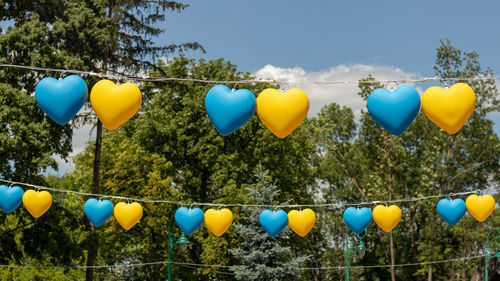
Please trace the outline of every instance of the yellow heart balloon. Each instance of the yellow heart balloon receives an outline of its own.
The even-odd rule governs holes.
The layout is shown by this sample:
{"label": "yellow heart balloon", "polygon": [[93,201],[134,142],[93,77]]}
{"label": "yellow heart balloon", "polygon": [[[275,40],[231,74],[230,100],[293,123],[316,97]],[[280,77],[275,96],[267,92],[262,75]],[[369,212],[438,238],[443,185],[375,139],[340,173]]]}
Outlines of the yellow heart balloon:
{"label": "yellow heart balloon", "polygon": [[466,204],[467,210],[472,217],[474,217],[477,221],[482,222],[487,219],[488,216],[494,211],[495,207],[495,202],[494,198],[490,195],[484,195],[480,197],[474,194],[469,196],[466,200]]}
{"label": "yellow heart balloon", "polygon": [[206,226],[212,233],[218,237],[225,233],[232,223],[233,219],[233,214],[228,208],[224,208],[220,210],[211,209],[207,210],[204,215],[204,222]]}
{"label": "yellow heart balloon", "polygon": [[138,221],[142,218],[143,214],[143,208],[139,203],[135,202],[128,204],[123,202],[119,202],[114,208],[114,216],[118,223],[126,230],[130,229],[137,224]]}
{"label": "yellow heart balloon", "polygon": [[454,134],[458,132],[466,122],[471,115],[473,113],[476,101],[476,95],[471,87],[464,83],[456,83],[448,89],[444,89],[440,87],[434,86],[427,89],[423,94],[421,103],[424,113],[431,121],[442,129],[450,134]]}
{"label": "yellow heart balloon", "polygon": [[44,214],[51,206],[52,202],[52,197],[50,193],[46,191],[37,192],[37,191],[31,189],[24,192],[22,199],[24,206],[27,210],[34,218],[38,218]]}
{"label": "yellow heart balloon", "polygon": [[134,116],[141,106],[142,98],[141,92],[137,85],[130,83],[126,83],[119,85],[117,85],[112,81],[104,79],[95,84],[91,91],[90,98],[91,103],[94,110],[100,120],[107,129],[112,130],[117,128]]}
{"label": "yellow heart balloon", "polygon": [[383,229],[386,233],[392,231],[394,227],[396,227],[399,222],[401,218],[401,211],[399,207],[395,205],[390,205],[392,206],[387,207],[383,205],[378,205],[372,210],[373,219],[379,227]]}
{"label": "yellow heart balloon", "polygon": [[288,213],[288,226],[296,233],[300,236],[303,237],[307,235],[313,227],[316,221],[316,216],[313,210],[309,209],[305,209],[301,211],[293,210]]}
{"label": "yellow heart balloon", "polygon": [[309,100],[305,92],[297,88],[290,89],[283,93],[275,89],[269,88],[261,92],[257,98],[256,102],[257,104],[257,113],[260,119],[269,130],[279,138],[284,138],[296,129],[305,118],[307,115],[309,107]]}

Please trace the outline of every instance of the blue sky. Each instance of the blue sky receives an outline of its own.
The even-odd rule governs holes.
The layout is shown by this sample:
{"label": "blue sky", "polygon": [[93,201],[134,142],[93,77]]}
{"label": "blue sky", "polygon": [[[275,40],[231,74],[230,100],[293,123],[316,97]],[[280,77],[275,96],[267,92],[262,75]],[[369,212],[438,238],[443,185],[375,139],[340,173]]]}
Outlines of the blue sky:
{"label": "blue sky", "polygon": [[[481,63],[485,66],[490,66],[499,73],[500,61],[497,54],[500,50],[500,1],[495,0],[469,1],[458,0],[448,1],[430,1],[426,0],[414,1],[362,1],[358,0],[344,1],[305,1],[289,0],[285,1],[261,0],[246,1],[234,0],[189,0],[190,7],[180,14],[168,14],[166,22],[160,25],[166,32],[157,41],[162,44],[197,41],[206,48],[207,54],[200,57],[211,58],[225,57],[238,65],[245,71],[255,71],[268,64],[283,67],[301,67],[307,71],[317,71],[341,64],[378,64],[395,66],[405,71],[428,76],[432,75],[436,49],[440,38],[449,38],[455,46],[463,50],[476,50],[480,55]],[[200,56],[198,52],[188,54]]]}
{"label": "blue sky", "polygon": [[[208,53],[192,52],[185,53],[190,57],[212,59],[223,57],[238,65],[241,71],[250,72],[261,78],[278,79],[284,81],[334,81],[357,80],[370,74],[379,79],[407,79],[434,76],[433,65],[440,38],[447,38],[462,51],[478,51],[482,67],[490,67],[500,75],[500,60],[497,54],[500,50],[500,1],[487,0],[477,1],[449,0],[391,1],[303,1],[290,0],[284,1],[198,0],[186,2],[191,6],[180,14],[172,13],[167,14],[166,21],[160,25],[166,32],[155,40],[160,45],[197,41],[205,47]],[[365,109],[365,102],[356,95],[357,86],[353,84],[332,86],[310,85],[302,86],[311,100],[310,116],[316,114],[323,105],[333,102],[352,107],[356,112]],[[81,151],[88,140],[93,138],[94,132],[89,138],[89,126],[75,131],[73,155]],[[58,159],[61,174],[72,169],[73,163],[65,163]],[[489,116],[496,122],[495,131],[500,134],[500,112]],[[415,87],[422,93],[432,83],[416,83]]]}
{"label": "blue sky", "polygon": [[[403,79],[435,76],[433,68],[440,38],[447,38],[458,48],[464,51],[477,51],[483,68],[490,67],[500,75],[500,60],[498,56],[500,49],[500,0],[468,1],[461,0],[379,1],[304,1],[292,0],[282,1],[196,0],[187,2],[191,6],[180,14],[172,13],[167,15],[167,20],[160,25],[166,32],[156,40],[159,45],[197,41],[206,48],[207,53],[187,52],[190,57],[213,59],[223,57],[238,65],[241,71],[255,73],[258,77],[286,81],[319,81],[356,80],[372,73],[377,79]],[[315,115],[324,104],[335,102],[349,106],[358,111],[365,108],[364,102],[356,95],[357,87],[353,86],[302,86],[311,99],[310,115]],[[500,112],[489,115],[495,122],[495,130],[500,134]],[[418,83],[414,85],[421,93],[432,83]]]}

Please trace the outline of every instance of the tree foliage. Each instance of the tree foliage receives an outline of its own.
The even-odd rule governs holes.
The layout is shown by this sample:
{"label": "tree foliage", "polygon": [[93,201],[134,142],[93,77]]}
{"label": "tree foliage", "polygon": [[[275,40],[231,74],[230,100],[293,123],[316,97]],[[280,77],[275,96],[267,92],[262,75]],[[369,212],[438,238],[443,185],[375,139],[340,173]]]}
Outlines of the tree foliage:
{"label": "tree foliage", "polygon": [[[0,35],[0,63],[48,68],[73,69],[116,74],[132,74],[150,69],[154,58],[173,52],[188,49],[202,49],[198,43],[173,44],[168,46],[156,46],[152,39],[164,32],[155,25],[166,18],[166,12],[181,12],[187,5],[172,1],[157,1],[75,0],[56,0],[14,1],[0,1],[0,20],[9,25]],[[51,72],[36,72],[23,69],[1,67],[0,72],[1,107],[0,120],[0,178],[45,185],[48,181],[41,175],[49,168],[58,169],[54,156],[67,159],[71,151],[73,128],[83,122],[95,122],[87,113],[77,116],[72,124],[61,126],[52,121],[39,109],[33,97],[34,88],[39,80],[47,76],[65,76]],[[12,221],[11,228],[20,231],[15,239],[9,239],[10,262],[19,262],[39,266],[56,263],[67,265],[81,264],[84,251],[92,241],[83,235],[79,226],[76,231],[81,236],[73,236],[71,232],[61,230],[72,226],[48,213],[42,220],[35,220],[28,216]],[[77,201],[78,209],[65,213],[74,221],[84,222],[81,211],[81,202]],[[96,81],[97,77],[84,77],[90,89]],[[27,239],[29,246],[25,250],[23,240],[29,238],[40,239],[39,244]],[[74,255],[69,255],[65,252],[57,252],[57,249],[74,249]],[[55,199],[53,209],[62,208],[62,203]],[[8,222],[11,216],[2,214],[0,218],[3,222]],[[54,231],[54,235],[42,235]],[[50,257],[64,257],[63,260]],[[86,109],[91,107],[87,102]]]}
{"label": "tree foliage", "polygon": [[[301,128],[284,141],[273,136],[255,116],[244,127],[227,137],[220,136],[210,123],[203,106],[204,95],[213,85],[189,82],[170,82],[166,84],[143,85],[144,93],[156,93],[144,106],[136,117],[126,123],[118,130],[104,132],[101,162],[102,175],[100,184],[102,193],[141,198],[225,203],[236,202],[250,202],[251,198],[245,187],[254,182],[252,174],[255,166],[261,163],[264,168],[271,170],[270,174],[281,188],[281,195],[275,200],[284,201],[292,199],[302,202],[312,202],[307,186],[312,183],[312,169],[310,157],[314,148],[305,128]],[[165,260],[167,252],[168,219],[176,206],[157,204],[145,204],[145,218],[129,232],[117,231],[118,226],[114,221],[98,228],[100,255],[99,259],[106,263],[118,263],[123,262],[136,263]],[[237,263],[228,250],[238,245],[240,240],[236,232],[230,229],[223,237],[216,237],[202,227],[188,238],[194,243],[187,252],[174,251],[173,259],[198,263],[228,265]],[[159,61],[158,68],[150,75],[225,80],[249,79],[250,75],[237,72],[235,66],[225,60],[199,61],[179,57],[165,63]],[[89,145],[83,153],[77,156],[75,170],[69,177],[81,191],[90,189],[93,160],[93,146]],[[160,280],[166,278],[166,265],[151,266],[147,271],[132,268],[118,277],[134,280]],[[225,280],[226,276],[218,274],[215,268],[188,269],[174,266],[174,277],[192,280],[205,280],[210,276]],[[265,85],[255,85],[248,88],[255,91]],[[232,208],[237,221],[240,211]],[[136,249],[132,255],[130,249]]]}
{"label": "tree foliage", "polygon": [[[306,256],[302,256],[294,257],[290,247],[284,247],[280,244],[280,240],[288,238],[290,231],[289,229],[284,230],[277,238],[272,238],[264,231],[259,222],[259,216],[262,209],[258,208],[254,208],[244,207],[242,211],[248,213],[248,217],[245,219],[244,224],[235,224],[235,229],[239,233],[241,240],[241,247],[230,249],[230,253],[239,261],[239,265],[232,265],[229,269],[235,274],[235,280],[263,281],[296,280],[298,277],[298,270],[307,258]],[[247,188],[251,194],[252,203],[265,205],[276,204],[275,199],[279,194],[279,190],[277,186],[272,183],[269,177],[269,171],[263,171],[260,164],[255,169],[255,176],[257,180],[255,185]]]}
{"label": "tree foliage", "polygon": [[[459,133],[450,136],[430,122],[421,111],[408,130],[398,137],[391,135],[375,123],[367,112],[362,112],[359,126],[352,121],[350,110],[331,105],[324,107],[318,117],[312,119],[312,129],[321,153],[318,160],[318,177],[324,180],[327,186],[324,191],[327,200],[358,201],[369,201],[412,198],[435,194],[453,193],[498,187],[499,180],[500,143],[487,114],[498,109],[499,98],[491,70],[481,71],[475,52],[463,53],[451,45],[449,41],[443,41],[437,52],[435,74],[444,78],[458,77],[462,79],[454,82],[467,82],[475,91],[478,101],[473,115]],[[402,205],[403,217],[398,227],[390,234],[384,234],[374,225],[369,228],[367,238],[370,250],[357,264],[382,264],[401,263],[429,262],[456,257],[464,257],[480,253],[487,229],[498,221],[498,216],[481,224],[468,216],[452,228],[439,218],[436,211],[437,200],[425,200]],[[448,265],[443,264],[395,269],[395,280],[421,279],[425,276],[434,280],[449,280],[454,276],[469,276],[479,260],[475,260]],[[391,278],[390,271],[383,267],[356,272],[368,280],[386,280]],[[360,96],[366,99],[375,88],[383,87],[370,76],[360,81]],[[334,232],[331,236],[341,245],[340,236]],[[483,80],[465,80],[472,77],[483,77]]]}
{"label": "tree foliage", "polygon": [[[145,98],[139,114],[117,130],[104,132],[101,160],[101,193],[141,198],[191,202],[235,203],[284,202],[303,204],[318,202],[353,202],[409,198],[494,188],[499,186],[500,143],[488,114],[499,110],[500,101],[491,69],[481,69],[476,52],[462,52],[445,39],[437,49],[435,74],[445,78],[460,78],[456,82],[467,82],[477,94],[477,108],[463,129],[455,135],[448,135],[433,124],[421,112],[405,133],[398,137],[392,136],[375,123],[366,111],[358,113],[334,103],[325,106],[317,116],[308,119],[286,139],[277,139],[255,116],[242,128],[226,137],[220,136],[210,123],[203,106],[205,94],[214,85],[195,82],[174,81],[140,84]],[[251,79],[251,74],[239,72],[234,64],[224,60],[198,61],[181,56],[167,61],[156,58],[174,50],[202,48],[196,43],[164,46],[154,46],[152,39],[163,32],[154,26],[165,19],[165,11],[181,12],[187,5],[170,1],[59,0],[27,1],[0,1],[0,19],[12,24],[0,34],[0,63],[130,74],[144,71],[152,76],[223,80]],[[175,280],[202,280],[265,279],[338,280],[344,277],[345,272],[324,269],[344,265],[344,240],[347,229],[342,220],[342,210],[331,208],[317,208],[318,220],[313,231],[304,238],[284,235],[277,239],[267,237],[257,223],[258,209],[231,208],[235,215],[235,226],[221,237],[216,237],[202,227],[188,238],[193,242],[187,252],[174,251],[173,261],[233,266],[231,272],[209,267],[192,268],[174,265]],[[74,124],[61,126],[48,119],[33,100],[33,89],[40,78],[54,74],[2,67],[0,71],[0,174],[1,178],[88,192],[91,186],[94,146],[93,141],[75,158],[76,170],[60,178],[43,176],[43,171],[57,165],[52,156],[69,157]],[[419,263],[480,254],[488,228],[499,223],[497,211],[485,222],[479,223],[469,216],[453,227],[444,223],[436,213],[436,200],[430,200],[402,203],[403,217],[397,228],[390,234],[383,233],[373,224],[368,228],[365,240],[369,249],[364,257],[353,257],[352,264],[361,265]],[[35,221],[22,207],[10,214],[0,213],[1,263],[40,267],[58,265],[72,266],[85,264],[89,224],[82,209],[86,197],[67,194],[54,194],[54,206],[43,216]],[[113,218],[97,230],[98,264],[120,264],[145,263],[166,260],[169,216],[176,210],[174,205],[146,203],[143,220],[130,231],[123,231]],[[465,279],[475,272],[479,259],[465,262],[390,268],[358,268],[351,272],[353,278],[367,280],[448,280]],[[72,280],[84,278],[80,269],[1,268],[0,280]],[[147,266],[97,270],[95,278],[99,280],[165,280],[166,263]],[[370,76],[359,81],[359,96],[364,99],[377,87],[385,87]],[[269,85],[252,84],[244,86],[257,94]],[[257,185],[252,172],[260,165],[268,172],[259,175]],[[254,267],[254,256],[270,267]],[[323,269],[293,271],[299,265]],[[89,88],[96,82],[96,78],[88,78]]]}

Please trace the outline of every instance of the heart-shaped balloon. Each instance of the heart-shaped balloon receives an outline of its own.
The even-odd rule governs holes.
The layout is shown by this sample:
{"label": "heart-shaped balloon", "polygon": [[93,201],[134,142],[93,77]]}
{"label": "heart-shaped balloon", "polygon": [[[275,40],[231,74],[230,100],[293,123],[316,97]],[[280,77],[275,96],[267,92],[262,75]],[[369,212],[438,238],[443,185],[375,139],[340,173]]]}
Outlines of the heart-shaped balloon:
{"label": "heart-shaped balloon", "polygon": [[372,221],[372,213],[370,209],[366,207],[360,208],[348,207],[344,212],[344,220],[347,225],[351,230],[357,234],[361,233],[369,226]]}
{"label": "heart-shaped balloon", "polygon": [[275,89],[269,88],[261,92],[257,98],[257,113],[260,119],[269,130],[279,138],[284,138],[296,129],[305,118],[307,115],[309,108],[309,100],[305,92],[297,88],[290,89],[283,93]]}
{"label": "heart-shaped balloon", "polygon": [[286,226],[288,222],[288,218],[287,214],[284,210],[272,211],[267,209],[262,211],[259,217],[260,223],[264,229],[270,236],[274,237],[280,233]]}
{"label": "heart-shaped balloon", "polygon": [[107,129],[112,130],[117,128],[134,116],[141,106],[142,98],[140,89],[134,83],[126,83],[119,85],[117,85],[112,81],[104,79],[95,84],[91,91],[90,98],[91,103],[94,110],[100,120]]}
{"label": "heart-shaped balloon", "polygon": [[130,229],[137,224],[138,221],[142,218],[143,212],[143,208],[139,203],[135,202],[128,204],[123,202],[119,202],[114,208],[114,216],[118,223],[126,230]]}
{"label": "heart-shaped balloon", "polygon": [[394,227],[396,227],[399,222],[401,218],[401,211],[399,207],[395,205],[390,205],[392,206],[387,207],[383,205],[377,205],[373,210],[372,215],[373,213],[373,219],[379,227],[383,229],[386,233],[392,231]]}
{"label": "heart-shaped balloon", "polygon": [[305,237],[310,231],[313,227],[316,221],[316,216],[314,212],[310,209],[305,209],[301,211],[293,210],[288,213],[288,224],[291,229],[301,237]]}
{"label": "heart-shaped balloon", "polygon": [[190,235],[200,227],[203,222],[204,218],[204,214],[202,210],[198,208],[189,209],[185,207],[181,207],[176,210],[175,215],[175,220],[177,224],[185,234]]}
{"label": "heart-shaped balloon", "polygon": [[51,206],[52,202],[52,197],[50,193],[46,191],[40,191],[40,192],[30,189],[23,193],[22,201],[24,206],[27,210],[34,218],[38,218],[44,214]]}
{"label": "heart-shaped balloon", "polygon": [[480,196],[474,194],[467,197],[465,204],[470,215],[476,219],[477,221],[482,222],[487,219],[488,216],[494,211],[495,207],[495,201],[493,197],[489,194]]}
{"label": "heart-shaped balloon", "polygon": [[233,90],[224,85],[216,85],[209,90],[205,99],[205,108],[210,119],[218,132],[222,135],[227,135],[233,132],[248,122],[255,112],[256,104],[256,100],[254,94],[247,89]]}
{"label": "heart-shaped balloon", "polygon": [[471,115],[473,113],[476,101],[476,95],[471,87],[464,83],[456,83],[448,89],[444,89],[440,87],[434,86],[427,89],[422,96],[422,108],[426,116],[435,124],[442,129],[450,134],[454,134],[458,132],[466,122]]}
{"label": "heart-shaped balloon", "polygon": [[391,133],[397,136],[403,133],[413,121],[417,115],[420,109],[420,97],[416,89],[408,85],[404,85],[391,92],[389,90],[380,88],[373,91],[368,98],[367,103],[367,108],[374,121]]}
{"label": "heart-shaped balloon", "polygon": [[61,125],[67,124],[78,112],[84,104],[87,97],[88,91],[87,85],[81,77],[74,75],[70,75],[65,78],[60,80],[50,77],[43,78],[37,85],[35,89],[35,98],[40,108],[52,119],[56,122]]}
{"label": "heart-shaped balloon", "polygon": [[4,212],[9,213],[11,212],[15,209],[22,203],[22,199],[24,192],[22,188],[18,186],[9,187],[5,185],[0,185],[0,207]]}
{"label": "heart-shaped balloon", "polygon": [[439,201],[437,205],[437,210],[439,214],[443,219],[445,221],[452,226],[459,222],[464,215],[466,210],[466,206],[465,202],[461,199],[455,199],[453,200],[444,198]]}
{"label": "heart-shaped balloon", "polygon": [[212,209],[206,210],[204,217],[204,221],[206,226],[214,235],[219,236],[225,233],[232,223],[233,215],[231,211],[227,207],[219,210]]}
{"label": "heart-shaped balloon", "polygon": [[113,205],[111,201],[107,200],[98,200],[94,198],[89,198],[84,205],[84,211],[86,215],[93,225],[97,227],[104,223],[110,218],[113,213]]}

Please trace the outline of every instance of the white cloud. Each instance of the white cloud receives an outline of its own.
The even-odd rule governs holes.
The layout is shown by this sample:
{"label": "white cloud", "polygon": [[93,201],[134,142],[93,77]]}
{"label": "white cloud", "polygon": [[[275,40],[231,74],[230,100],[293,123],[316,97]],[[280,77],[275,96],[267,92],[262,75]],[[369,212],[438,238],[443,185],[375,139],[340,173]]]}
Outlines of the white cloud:
{"label": "white cloud", "polygon": [[[255,72],[255,76],[260,79],[264,79],[279,80],[285,82],[307,82],[314,81],[318,82],[345,81],[357,81],[362,78],[366,77],[370,74],[378,80],[396,80],[415,79],[418,75],[414,73],[409,73],[395,67],[380,65],[370,65],[354,64],[352,65],[338,65],[322,71],[313,72],[309,72],[300,67],[288,68],[283,68],[271,65],[267,65]],[[309,97],[310,101],[310,106],[309,117],[317,114],[323,106],[332,102],[351,107],[356,114],[365,107],[365,101],[357,95],[358,89],[357,83],[327,85],[319,84],[295,84],[289,83],[288,88],[298,87],[305,91]]]}
{"label": "white cloud", "polygon": [[68,161],[67,162],[58,155],[54,155],[53,157],[56,161],[58,166],[58,172],[52,169],[48,169],[45,174],[55,174],[62,175],[68,172],[73,171],[75,165],[72,159],[73,157],[82,152],[83,152],[88,142],[95,139],[95,131],[93,131],[93,125],[86,124],[78,128],[73,131],[72,146],[72,151],[69,155]]}
{"label": "white cloud", "polygon": [[[381,65],[371,65],[353,64],[351,65],[338,65],[322,71],[309,72],[300,67],[288,68],[283,68],[271,65],[267,65],[254,73],[257,78],[262,79],[278,80],[286,82],[307,82],[314,81],[318,82],[343,81],[357,81],[362,78],[366,77],[370,74],[378,80],[402,80],[413,79],[421,77],[415,73],[406,72],[396,67]],[[290,88],[297,87],[302,89],[308,94],[310,101],[310,107],[309,116],[313,116],[317,114],[323,106],[332,102],[351,107],[357,115],[360,111],[366,107],[365,102],[357,95],[358,89],[357,83],[327,85],[317,84],[293,84],[291,83],[286,86]],[[70,158],[83,151],[88,142],[95,139],[95,132],[92,131],[93,125],[86,125],[74,130],[73,138],[73,149]],[[59,166],[59,171],[49,170],[47,174],[63,174],[74,169],[74,164],[72,160],[66,162],[56,155],[55,158]],[[495,122],[495,130],[500,132],[500,116],[497,112],[489,115]],[[416,87],[419,92],[423,92],[421,88]]]}
{"label": "white cloud", "polygon": [[[288,68],[283,68],[271,65],[266,65],[261,69],[254,73],[257,78],[278,80],[286,82],[292,81],[302,82],[315,81],[319,82],[332,81],[356,81],[371,74],[378,80],[399,80],[416,78],[415,74],[405,72],[398,68],[381,65],[368,65],[355,64],[351,65],[341,65],[332,67],[323,71],[309,72],[300,67]],[[309,116],[316,115],[323,106],[332,102],[351,107],[356,114],[365,107],[365,103],[357,94],[358,90],[357,83],[351,83],[349,84],[321,85],[321,84],[288,84],[289,88],[297,87],[302,89],[308,94],[310,101],[310,107]],[[86,125],[74,130],[73,139],[73,150],[67,163],[58,156],[53,156],[59,167],[59,171],[55,171],[51,169],[45,172],[48,174],[57,174],[61,175],[74,169],[74,163],[71,158],[79,153],[83,151],[88,142],[95,139],[95,132],[92,132],[93,125]]]}

